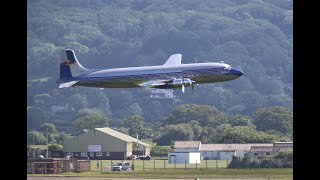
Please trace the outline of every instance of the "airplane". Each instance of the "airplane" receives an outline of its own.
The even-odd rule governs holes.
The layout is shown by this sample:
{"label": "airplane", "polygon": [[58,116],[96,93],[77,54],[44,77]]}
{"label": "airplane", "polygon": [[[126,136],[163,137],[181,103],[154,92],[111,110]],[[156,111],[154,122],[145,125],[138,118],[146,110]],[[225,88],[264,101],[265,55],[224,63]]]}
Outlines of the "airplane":
{"label": "airplane", "polygon": [[231,67],[230,65],[226,64],[222,61],[218,62],[181,64],[182,54],[172,54],[163,65],[153,66],[130,67],[106,69],[88,69],[83,67],[76,58],[75,52],[71,49],[65,49],[61,51],[60,62],[60,77],[55,83],[61,83],[58,88],[65,88],[77,86],[104,88],[132,88],[136,87],[166,89],[174,89],[181,88],[182,92],[185,93],[185,87],[191,86],[194,91],[194,84],[199,84],[220,82],[233,80],[238,78],[243,75],[242,71]]}

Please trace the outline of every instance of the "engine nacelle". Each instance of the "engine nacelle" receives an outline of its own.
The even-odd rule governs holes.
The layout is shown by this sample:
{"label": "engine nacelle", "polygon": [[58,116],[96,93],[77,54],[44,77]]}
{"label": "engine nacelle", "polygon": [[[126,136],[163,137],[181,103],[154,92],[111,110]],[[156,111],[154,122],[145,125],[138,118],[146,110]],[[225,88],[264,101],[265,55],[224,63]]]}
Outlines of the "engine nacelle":
{"label": "engine nacelle", "polygon": [[183,84],[185,87],[190,86],[191,86],[194,81],[189,78],[179,78],[177,79],[172,80],[172,82],[169,82],[168,85],[174,88],[181,88]]}

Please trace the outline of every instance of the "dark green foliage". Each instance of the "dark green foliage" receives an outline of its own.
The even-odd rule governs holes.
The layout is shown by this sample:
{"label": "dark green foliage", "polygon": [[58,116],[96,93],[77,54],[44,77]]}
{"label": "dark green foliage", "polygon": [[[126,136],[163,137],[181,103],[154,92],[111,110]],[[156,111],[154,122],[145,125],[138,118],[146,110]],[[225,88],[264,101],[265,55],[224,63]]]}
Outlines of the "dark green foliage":
{"label": "dark green foliage", "polygon": [[280,153],[276,155],[275,158],[285,159],[290,161],[293,160],[293,152],[278,152]]}
{"label": "dark green foliage", "polygon": [[164,146],[156,146],[152,148],[150,154],[152,156],[158,156],[167,158],[168,157],[168,153],[172,151],[172,148]]}
{"label": "dark green foliage", "polygon": [[92,113],[85,116],[78,118],[72,123],[76,128],[79,132],[83,130],[84,129],[90,129],[107,127],[108,125],[108,119],[105,117],[98,115],[100,114],[94,113]]}
{"label": "dark green foliage", "polygon": [[227,121],[226,116],[223,112],[218,111],[215,107],[205,105],[185,104],[184,105],[178,106],[170,113],[168,119],[167,117],[166,122],[169,124],[190,123],[193,121],[197,122],[202,126],[208,126],[215,127]]}
{"label": "dark green foliage", "polygon": [[50,123],[45,123],[41,125],[39,130],[45,134],[51,134],[56,132],[55,125]]}
{"label": "dark green foliage", "polygon": [[158,143],[156,144],[161,146],[164,145],[171,145],[169,144],[173,141],[179,140],[177,141],[188,141],[193,140],[194,136],[193,129],[192,131],[192,126],[189,124],[179,124],[175,125],[167,125],[163,127],[161,127],[153,139],[153,141]]}
{"label": "dark green foliage", "polygon": [[147,134],[147,129],[144,128],[144,118],[142,116],[138,115],[132,115],[134,116],[130,116],[124,119],[123,123],[123,127],[127,129],[128,129],[128,135],[135,137],[136,137],[138,134],[140,138],[146,138]]}
{"label": "dark green foliage", "polygon": [[293,116],[293,112],[287,108],[278,106],[262,109],[257,110],[254,115],[254,123],[257,127],[257,130],[267,131],[268,130],[275,130],[280,132],[284,134],[292,134]]}
{"label": "dark green foliage", "polygon": [[[56,1],[27,1],[27,78],[27,121],[28,129],[39,129],[41,124],[50,122],[54,124],[59,132],[73,133],[73,126],[79,129],[108,126],[110,117],[110,126],[121,127],[122,120],[129,116],[140,115],[144,120],[144,126],[140,133],[142,137],[152,136],[163,144],[168,144],[172,141],[169,131],[178,133],[177,139],[200,140],[207,143],[224,142],[271,142],[281,136],[281,140],[292,140],[292,113],[287,111],[292,110],[292,74],[293,64],[292,1],[251,1],[243,0],[235,1],[227,0],[205,1],[201,0],[185,1],[151,1],[147,0],[131,1],[99,1],[58,0]],[[55,82],[59,75],[59,51],[64,48],[74,48],[78,59],[85,68],[111,68],[131,66],[160,65],[173,53],[182,53],[183,63],[224,61],[232,66],[243,70],[244,74],[241,78],[228,82],[195,86],[194,94],[188,87],[183,95],[180,90],[174,90],[174,99],[150,99],[150,93],[140,89],[106,89],[78,87],[60,90]],[[63,111],[53,111],[54,106],[64,107]],[[239,135],[241,130],[247,131],[248,135]],[[271,106],[281,106],[280,110]],[[146,129],[154,126],[153,131]],[[162,129],[170,126],[170,130]],[[269,132],[266,135],[260,131]],[[270,130],[277,131],[270,134]],[[56,138],[57,142],[63,141]],[[132,130],[131,134],[137,133]]]}
{"label": "dark green foliage", "polygon": [[63,144],[63,142],[71,138],[71,136],[63,132],[59,133],[56,137],[57,137],[56,140],[57,144]]}
{"label": "dark green foliage", "polygon": [[51,151],[62,151],[63,150],[62,147],[58,146],[60,145],[55,144],[51,144],[48,146],[48,150]]}
{"label": "dark green foliage", "polygon": [[254,159],[250,157],[245,157],[241,159],[240,157],[233,157],[232,161],[228,164],[228,168],[237,168],[235,169],[242,168],[279,168],[279,165],[272,161],[272,157],[263,157],[259,158],[259,160]]}
{"label": "dark green foliage", "polygon": [[41,133],[37,131],[29,131],[27,134],[27,144],[31,145],[35,144],[36,145],[42,145],[46,144],[46,137]]}
{"label": "dark green foliage", "polygon": [[253,126],[252,118],[248,116],[236,115],[234,116],[229,118],[228,123],[232,125],[233,126]]}
{"label": "dark green foliage", "polygon": [[275,135],[270,135],[266,133],[259,131],[257,131],[253,128],[249,126],[236,126],[232,128],[226,128],[228,129],[222,131],[219,135],[218,143],[270,143],[274,142],[279,141],[279,137]]}

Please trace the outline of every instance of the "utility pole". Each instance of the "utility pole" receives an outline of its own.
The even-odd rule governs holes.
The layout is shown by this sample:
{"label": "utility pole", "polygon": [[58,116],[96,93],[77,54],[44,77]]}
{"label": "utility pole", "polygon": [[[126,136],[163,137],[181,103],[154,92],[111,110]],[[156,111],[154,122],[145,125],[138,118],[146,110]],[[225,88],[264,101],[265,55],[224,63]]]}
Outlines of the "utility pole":
{"label": "utility pole", "polygon": [[35,129],[33,129],[33,158],[35,158],[35,136],[34,138]]}
{"label": "utility pole", "polygon": [[47,131],[47,149],[46,158],[48,158],[48,135],[49,133]]}

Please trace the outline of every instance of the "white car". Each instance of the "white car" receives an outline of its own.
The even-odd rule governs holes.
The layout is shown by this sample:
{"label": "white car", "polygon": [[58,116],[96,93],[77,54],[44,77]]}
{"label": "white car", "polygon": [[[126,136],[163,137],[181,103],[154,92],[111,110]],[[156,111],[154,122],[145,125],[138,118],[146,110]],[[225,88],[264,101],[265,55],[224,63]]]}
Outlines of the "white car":
{"label": "white car", "polygon": [[112,171],[124,171],[125,169],[127,172],[130,168],[130,164],[126,162],[122,162],[124,163],[117,163],[112,165]]}

